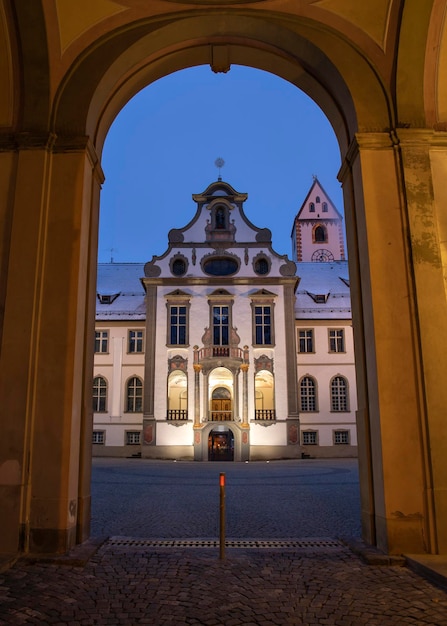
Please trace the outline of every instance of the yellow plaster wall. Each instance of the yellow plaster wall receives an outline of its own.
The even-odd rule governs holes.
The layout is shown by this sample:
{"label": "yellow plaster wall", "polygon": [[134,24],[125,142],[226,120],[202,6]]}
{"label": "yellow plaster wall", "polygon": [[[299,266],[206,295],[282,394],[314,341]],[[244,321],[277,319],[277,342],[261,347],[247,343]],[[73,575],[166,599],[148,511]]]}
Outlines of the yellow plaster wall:
{"label": "yellow plaster wall", "polygon": [[13,87],[14,83],[12,62],[11,43],[9,35],[9,26],[6,16],[4,2],[0,2],[0,127],[7,127],[12,126],[14,115]]}

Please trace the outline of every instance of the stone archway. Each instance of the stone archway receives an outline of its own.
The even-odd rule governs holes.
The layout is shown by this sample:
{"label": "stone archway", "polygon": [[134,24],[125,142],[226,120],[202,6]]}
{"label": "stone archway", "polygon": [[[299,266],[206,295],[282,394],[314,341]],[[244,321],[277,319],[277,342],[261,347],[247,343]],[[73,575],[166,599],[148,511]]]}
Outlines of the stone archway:
{"label": "stone archway", "polygon": [[227,71],[232,62],[273,72],[307,92],[326,113],[338,138],[343,164],[339,176],[343,184],[351,274],[359,404],[358,422],[364,539],[389,552],[447,552],[447,492],[445,464],[447,433],[444,417],[447,390],[438,378],[446,369],[447,354],[439,337],[447,336],[446,272],[447,196],[444,183],[447,166],[447,95],[441,79],[447,63],[447,29],[441,17],[445,14],[446,0],[420,1],[376,1],[375,11],[336,2],[302,2],[278,12],[273,2],[251,2],[250,6],[190,0],[189,7],[179,12],[174,3],[160,3],[148,10],[132,0],[102,3],[100,9],[85,1],[74,16],[64,4],[51,0],[32,2],[5,0],[0,7],[0,24],[3,36],[0,52],[0,115],[1,279],[0,283],[1,337],[0,384],[2,437],[0,443],[0,496],[6,507],[0,551],[62,551],[88,536],[89,508],[92,343],[94,314],[96,252],[102,145],[111,121],[127,100],[142,87],[175,70],[208,63],[214,71]]}

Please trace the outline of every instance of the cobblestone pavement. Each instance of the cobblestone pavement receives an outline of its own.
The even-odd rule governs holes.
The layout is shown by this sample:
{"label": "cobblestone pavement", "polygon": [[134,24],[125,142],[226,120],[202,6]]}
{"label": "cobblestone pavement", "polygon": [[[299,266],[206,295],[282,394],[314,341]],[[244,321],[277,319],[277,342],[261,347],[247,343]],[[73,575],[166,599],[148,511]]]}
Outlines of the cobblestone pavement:
{"label": "cobblestone pavement", "polygon": [[[134,485],[139,498],[166,490],[170,496],[160,502],[152,500],[150,508],[129,506],[126,518],[122,510],[120,514],[119,534],[98,543],[88,559],[82,560],[82,545],[66,557],[47,562],[22,559],[0,576],[0,624],[67,624],[73,626],[150,624],[154,625],[253,626],[296,625],[357,626],[418,625],[447,626],[447,594],[403,566],[367,565],[336,537],[340,528],[335,525],[333,533],[319,533],[326,523],[314,518],[314,534],[299,532],[312,526],[307,516],[314,513],[331,518],[330,508],[336,503],[339,508],[333,520],[341,518],[349,492],[356,490],[355,462],[316,462],[312,465],[288,462],[248,468],[232,465],[226,471],[230,505],[238,502],[237,513],[231,513],[233,531],[226,536],[236,538],[235,529],[250,523],[248,534],[259,540],[229,539],[224,559],[220,559],[215,534],[207,532],[201,536],[214,539],[184,539],[200,535],[193,531],[214,529],[214,519],[207,512],[216,499],[208,493],[208,483],[217,467],[202,469],[193,464],[188,469],[168,466],[165,474],[160,463],[132,465],[128,460],[114,464],[100,460],[96,465],[93,479],[94,491],[108,492],[107,476],[101,472],[109,466],[111,490],[118,493],[128,492],[128,505],[133,502]],[[112,533],[106,519],[119,503],[113,499],[106,505],[97,497],[94,527]],[[288,502],[296,497],[301,503],[293,524],[281,520],[296,511]],[[307,499],[308,491],[319,492],[319,484],[328,497],[316,503]],[[188,498],[179,494],[183,485],[183,492],[196,491],[190,507],[200,507],[192,516],[186,505]],[[148,492],[144,483],[151,476],[158,488]],[[150,510],[155,510],[149,520],[136,519]],[[180,533],[177,526],[183,516],[185,533]],[[264,515],[262,508],[274,508],[274,515]],[[130,527],[140,531],[131,538],[126,530]],[[353,519],[358,514],[358,504],[348,500],[354,508]],[[256,504],[256,500],[265,490],[267,495]],[[284,541],[274,540],[283,531]],[[169,502],[168,515],[161,509]],[[179,496],[177,509],[171,500]],[[338,498],[330,496],[329,492],[338,492]],[[178,540],[171,539],[175,528]],[[247,508],[239,501],[247,499]],[[248,488],[252,482],[254,495]],[[350,522],[341,529],[350,529]],[[200,526],[201,515],[206,521]],[[175,477],[175,486],[169,487]]]}

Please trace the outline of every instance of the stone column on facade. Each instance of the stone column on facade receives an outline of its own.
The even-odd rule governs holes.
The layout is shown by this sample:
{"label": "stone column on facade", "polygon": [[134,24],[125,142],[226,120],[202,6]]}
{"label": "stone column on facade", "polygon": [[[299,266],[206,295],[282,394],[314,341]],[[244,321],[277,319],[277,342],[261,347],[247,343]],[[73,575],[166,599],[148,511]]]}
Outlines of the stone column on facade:
{"label": "stone column on facade", "polygon": [[295,302],[296,300],[295,293],[297,282],[295,277],[283,285],[284,300],[284,307],[285,327],[289,332],[286,331],[285,342],[286,361],[287,383],[287,395],[288,419],[292,419],[299,420],[298,391],[297,353],[296,342],[295,313]]}
{"label": "stone column on facade", "polygon": [[144,457],[144,446],[152,446],[156,445],[156,421],[154,413],[154,398],[156,367],[156,336],[157,314],[157,278],[144,279],[146,294],[145,298],[146,304],[146,331],[145,352],[146,350],[143,408],[143,424],[142,453]]}
{"label": "stone column on facade", "polygon": [[200,428],[200,373],[202,370],[202,365],[198,364],[199,363],[194,363],[193,367],[194,371],[194,428]]}
{"label": "stone column on facade", "polygon": [[242,427],[248,427],[248,376],[249,364],[243,363],[240,367],[242,374],[243,383],[242,396]]}
{"label": "stone column on facade", "polygon": [[0,496],[9,508],[2,520],[0,551],[30,550],[42,552],[66,552],[78,539],[88,536],[90,502],[91,432],[92,414],[91,389],[93,365],[94,292],[96,281],[95,242],[97,238],[99,189],[103,179],[94,149],[85,137],[54,140],[53,136],[36,136],[14,137],[12,152],[2,151],[1,162],[12,174],[5,205],[10,216],[8,238],[7,269],[9,280],[2,274],[2,282],[5,286],[3,332],[8,341],[3,343],[0,364],[1,421],[8,428],[9,436],[0,447]]}

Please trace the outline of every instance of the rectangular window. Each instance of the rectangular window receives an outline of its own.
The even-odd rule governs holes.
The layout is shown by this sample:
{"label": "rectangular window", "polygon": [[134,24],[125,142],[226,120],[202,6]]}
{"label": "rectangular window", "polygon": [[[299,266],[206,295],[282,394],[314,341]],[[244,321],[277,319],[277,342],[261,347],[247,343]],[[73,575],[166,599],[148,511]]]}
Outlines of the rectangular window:
{"label": "rectangular window", "polygon": [[256,305],[254,308],[255,341],[255,345],[272,345],[272,334],[271,311],[271,305]]}
{"label": "rectangular window", "polygon": [[302,445],[317,445],[317,431],[303,431],[302,434]]}
{"label": "rectangular window", "polygon": [[186,345],[187,341],[187,306],[170,306],[169,310],[170,320],[170,345]]}
{"label": "rectangular window", "polygon": [[345,444],[345,445],[350,443],[350,436],[349,438],[350,432],[347,430],[336,430],[338,431],[334,431],[334,444],[338,445],[341,444],[341,445]]}
{"label": "rectangular window", "polygon": [[107,330],[103,330],[101,331],[95,331],[95,353],[108,353],[108,342],[109,334]]}
{"label": "rectangular window", "polygon": [[213,322],[213,345],[218,346],[225,346],[229,345],[229,306],[213,306],[212,310]]}
{"label": "rectangular window", "polygon": [[298,351],[301,353],[314,353],[314,333],[313,329],[304,329],[299,331],[298,342]]}
{"label": "rectangular window", "polygon": [[129,330],[128,341],[128,353],[142,353],[144,350],[144,330]]}
{"label": "rectangular window", "polygon": [[343,329],[329,329],[329,352],[334,353],[345,352],[345,348],[344,331]]}
{"label": "rectangular window", "polygon": [[139,445],[140,443],[140,431],[126,431],[125,436],[126,434],[126,445]]}
{"label": "rectangular window", "polygon": [[94,430],[92,434],[92,444],[97,445],[104,445],[105,441],[105,432],[103,431]]}

